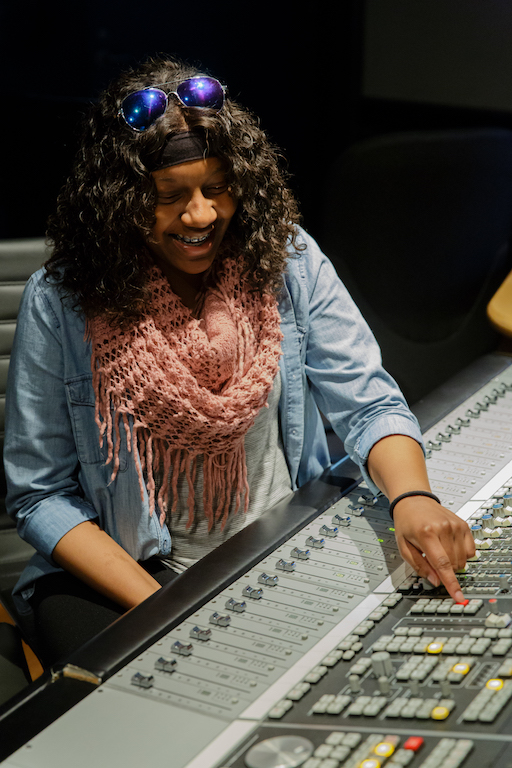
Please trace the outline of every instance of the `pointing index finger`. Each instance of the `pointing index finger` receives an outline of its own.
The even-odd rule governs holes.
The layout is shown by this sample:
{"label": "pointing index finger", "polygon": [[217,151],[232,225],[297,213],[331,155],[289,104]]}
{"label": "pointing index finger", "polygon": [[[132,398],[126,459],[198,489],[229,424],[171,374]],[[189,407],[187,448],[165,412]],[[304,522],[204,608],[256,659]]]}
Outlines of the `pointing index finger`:
{"label": "pointing index finger", "polygon": [[442,545],[438,541],[431,543],[425,547],[425,557],[444,585],[451,597],[458,603],[464,601],[464,596],[452,566],[451,562]]}

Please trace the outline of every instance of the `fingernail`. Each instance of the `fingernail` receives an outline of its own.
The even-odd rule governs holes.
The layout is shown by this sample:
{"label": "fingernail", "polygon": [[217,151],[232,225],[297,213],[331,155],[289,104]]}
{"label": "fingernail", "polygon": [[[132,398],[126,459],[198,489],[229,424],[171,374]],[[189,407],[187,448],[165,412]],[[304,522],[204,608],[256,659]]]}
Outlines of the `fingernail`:
{"label": "fingernail", "polygon": [[459,590],[454,593],[454,596],[456,603],[462,603],[465,599],[463,593]]}

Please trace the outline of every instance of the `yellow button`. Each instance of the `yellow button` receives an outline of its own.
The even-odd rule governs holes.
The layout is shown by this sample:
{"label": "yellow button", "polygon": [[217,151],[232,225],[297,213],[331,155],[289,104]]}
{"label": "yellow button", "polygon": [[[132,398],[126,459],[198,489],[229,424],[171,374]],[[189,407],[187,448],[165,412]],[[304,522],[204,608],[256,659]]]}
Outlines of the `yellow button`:
{"label": "yellow button", "polygon": [[486,684],[486,688],[493,691],[497,691],[502,689],[504,684],[503,680],[499,679],[489,679]]}
{"label": "yellow button", "polygon": [[458,663],[453,666],[451,671],[455,673],[465,675],[470,671],[470,667],[468,664],[464,663]]}
{"label": "yellow button", "polygon": [[438,642],[433,642],[428,645],[426,649],[428,653],[433,654],[437,654],[442,652],[443,648],[443,644]]}
{"label": "yellow button", "polygon": [[441,706],[436,706],[431,712],[431,718],[435,720],[443,720],[447,718],[450,713],[449,709],[445,707]]}
{"label": "yellow button", "polygon": [[374,749],[374,753],[380,757],[388,757],[394,753],[395,749],[394,745],[388,742],[383,742],[378,744]]}
{"label": "yellow button", "polygon": [[371,758],[367,759],[365,759],[359,766],[359,768],[380,768],[381,764],[379,760]]}

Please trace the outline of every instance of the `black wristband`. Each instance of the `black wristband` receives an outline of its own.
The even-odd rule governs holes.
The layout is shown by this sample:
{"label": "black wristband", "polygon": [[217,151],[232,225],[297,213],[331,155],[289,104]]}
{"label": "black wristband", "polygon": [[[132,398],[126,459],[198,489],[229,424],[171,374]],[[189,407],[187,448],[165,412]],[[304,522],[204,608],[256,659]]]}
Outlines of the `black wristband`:
{"label": "black wristband", "polygon": [[389,513],[392,520],[393,520],[393,512],[395,507],[398,502],[407,497],[418,496],[423,496],[428,497],[434,500],[440,504],[440,499],[431,492],[421,491],[412,491],[406,492],[400,495],[393,500],[390,504],[389,509]]}

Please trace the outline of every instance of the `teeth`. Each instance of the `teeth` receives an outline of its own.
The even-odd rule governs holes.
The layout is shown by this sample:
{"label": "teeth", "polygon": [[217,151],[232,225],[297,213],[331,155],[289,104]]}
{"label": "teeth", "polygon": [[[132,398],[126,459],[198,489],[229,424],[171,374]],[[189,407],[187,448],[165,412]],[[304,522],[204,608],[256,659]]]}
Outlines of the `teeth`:
{"label": "teeth", "polygon": [[174,235],[175,238],[187,244],[193,244],[191,245],[199,244],[207,240],[211,233],[209,233],[203,237],[195,238],[188,238],[184,236],[178,234]]}

